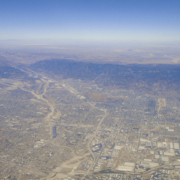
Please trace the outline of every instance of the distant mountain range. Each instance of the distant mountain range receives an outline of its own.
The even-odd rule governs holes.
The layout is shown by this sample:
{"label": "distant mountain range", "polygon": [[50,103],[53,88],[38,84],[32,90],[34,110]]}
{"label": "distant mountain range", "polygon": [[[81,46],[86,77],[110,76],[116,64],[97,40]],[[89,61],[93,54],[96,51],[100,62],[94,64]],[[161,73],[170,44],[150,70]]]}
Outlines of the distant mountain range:
{"label": "distant mountain range", "polygon": [[108,86],[108,85],[112,86],[116,85],[126,88],[134,87],[132,88],[139,87],[149,88],[151,89],[158,86],[160,88],[164,87],[169,88],[180,85],[180,65],[166,65],[168,64],[160,65],[141,65],[137,64],[125,65],[101,64],[97,64],[84,62],[80,62],[68,60],[47,60],[43,61],[40,61],[30,66],[33,70],[38,71],[42,71],[52,75],[60,75],[66,78],[72,78],[84,80],[88,80],[92,81],[93,80],[97,83]]}
{"label": "distant mountain range", "polygon": [[0,78],[24,78],[27,74],[24,72],[16,68],[9,66],[0,66]]}
{"label": "distant mountain range", "polygon": [[[137,64],[125,65],[103,64],[99,64],[83,62],[67,60],[43,60],[45,61],[40,61],[27,67],[34,71],[41,72],[54,76],[58,77],[79,79],[87,81],[92,81],[98,85],[109,86],[117,86],[121,88],[130,89],[142,89],[147,91],[167,89],[171,89],[178,90],[180,87],[180,65],[166,65],[168,64],[160,65],[143,65]],[[0,78],[23,78],[28,77],[26,73],[19,69],[11,66],[0,63]]]}

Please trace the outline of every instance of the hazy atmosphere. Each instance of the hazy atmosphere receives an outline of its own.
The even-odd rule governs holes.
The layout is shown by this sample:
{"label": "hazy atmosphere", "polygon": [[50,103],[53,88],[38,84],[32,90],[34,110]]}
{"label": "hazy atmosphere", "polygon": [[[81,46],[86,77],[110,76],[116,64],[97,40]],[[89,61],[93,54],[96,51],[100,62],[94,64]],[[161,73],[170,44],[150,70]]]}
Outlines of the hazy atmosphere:
{"label": "hazy atmosphere", "polygon": [[180,180],[180,0],[0,0],[0,180]]}
{"label": "hazy atmosphere", "polygon": [[[40,60],[52,58],[60,58],[99,62],[128,63],[180,63],[180,25],[179,21],[180,17],[180,0],[89,0],[25,0],[7,0],[5,1],[0,1],[0,53],[8,59],[21,57],[30,52],[30,56],[34,55],[32,60]],[[9,52],[13,53],[14,56],[7,54]],[[54,56],[48,56],[50,52]]]}

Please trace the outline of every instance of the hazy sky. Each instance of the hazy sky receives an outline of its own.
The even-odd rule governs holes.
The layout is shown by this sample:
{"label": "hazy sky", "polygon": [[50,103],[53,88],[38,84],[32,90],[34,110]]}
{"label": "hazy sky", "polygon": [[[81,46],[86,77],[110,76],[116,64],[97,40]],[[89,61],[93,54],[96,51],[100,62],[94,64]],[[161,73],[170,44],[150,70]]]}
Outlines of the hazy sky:
{"label": "hazy sky", "polygon": [[0,40],[13,39],[60,39],[95,41],[112,41],[116,42],[120,41],[125,42],[180,42],[180,0],[0,0]]}

